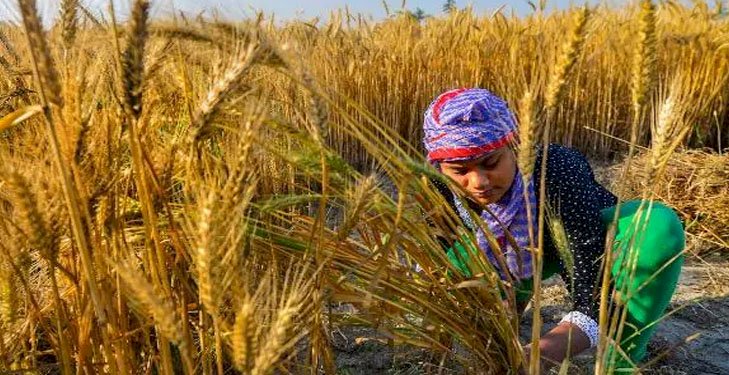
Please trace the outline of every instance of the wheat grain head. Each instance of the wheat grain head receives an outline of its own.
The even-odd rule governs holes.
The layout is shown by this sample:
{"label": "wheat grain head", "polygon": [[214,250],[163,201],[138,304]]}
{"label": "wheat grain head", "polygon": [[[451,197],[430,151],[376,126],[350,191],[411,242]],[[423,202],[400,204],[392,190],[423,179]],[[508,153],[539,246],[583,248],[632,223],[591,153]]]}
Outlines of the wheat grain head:
{"label": "wheat grain head", "polygon": [[548,110],[554,109],[564,94],[566,83],[581,52],[586,36],[586,27],[590,12],[589,8],[585,6],[578,12],[570,34],[569,39],[564,45],[555,68],[550,76],[546,91],[545,103]]}
{"label": "wheat grain head", "polygon": [[55,67],[44,33],[41,20],[38,15],[35,0],[19,0],[19,6],[23,20],[26,35],[34,61],[37,65],[38,79],[42,86],[45,98],[49,103],[62,106],[61,87],[58,78],[58,74]]}
{"label": "wheat grain head", "polygon": [[126,47],[122,55],[123,82],[124,90],[124,97],[126,108],[135,118],[139,118],[142,111],[142,83],[144,72],[143,60],[146,41],[147,39],[147,23],[149,4],[148,0],[135,0],[130,19],[130,24]]}

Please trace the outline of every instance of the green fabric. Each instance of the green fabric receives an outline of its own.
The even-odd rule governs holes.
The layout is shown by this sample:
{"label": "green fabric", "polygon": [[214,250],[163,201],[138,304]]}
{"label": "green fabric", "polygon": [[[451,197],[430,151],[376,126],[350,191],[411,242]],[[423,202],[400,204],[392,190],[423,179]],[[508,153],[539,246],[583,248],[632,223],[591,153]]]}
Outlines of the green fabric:
{"label": "green fabric", "polygon": [[[473,275],[467,264],[471,261],[471,257],[464,247],[461,242],[455,242],[454,246],[448,249],[446,254],[448,258],[452,264],[464,277],[469,278]],[[462,241],[466,243],[469,243],[469,241]]]}
{"label": "green fabric", "polygon": [[[629,297],[627,304],[626,324],[623,329],[620,346],[634,364],[639,362],[645,355],[648,342],[657,325],[652,323],[659,321],[669,304],[676,287],[684,259],[682,253],[685,246],[685,236],[682,223],[673,210],[658,202],[646,202],[640,211],[642,201],[628,201],[621,205],[613,248],[617,257],[611,270],[615,287],[623,298]],[[603,223],[608,226],[614,218],[615,206],[601,212]],[[620,358],[616,364],[616,369],[625,368],[629,373],[631,366],[627,358]],[[635,269],[631,278],[631,268]]]}
{"label": "green fabric", "polygon": [[[619,357],[615,364],[615,368],[630,371],[631,363],[638,363],[645,355],[647,344],[656,327],[653,323],[660,319],[668,305],[674,292],[683,262],[682,252],[685,245],[685,236],[682,223],[672,209],[658,202],[654,202],[648,215],[649,202],[645,202],[643,209],[639,210],[643,201],[635,200],[622,203],[616,229],[612,255],[617,257],[611,270],[612,279],[617,290],[624,296],[631,296],[627,304],[626,322],[621,335],[621,349],[629,358]],[[460,242],[446,252],[451,262],[465,277],[470,277],[472,273],[468,266],[472,258]],[[532,279],[524,280],[516,289],[517,302],[529,301],[532,293]],[[558,261],[544,261],[542,278],[545,279],[559,272],[561,267]],[[610,207],[602,211],[602,222],[607,227],[612,222],[616,207]],[[630,277],[631,269],[626,262],[632,259],[634,266],[634,276]]]}

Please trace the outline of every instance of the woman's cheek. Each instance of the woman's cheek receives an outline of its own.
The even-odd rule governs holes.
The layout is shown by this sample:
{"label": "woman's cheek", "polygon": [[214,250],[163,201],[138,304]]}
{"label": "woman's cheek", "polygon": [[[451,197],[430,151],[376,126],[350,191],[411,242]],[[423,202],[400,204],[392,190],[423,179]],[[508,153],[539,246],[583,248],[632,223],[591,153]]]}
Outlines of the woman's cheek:
{"label": "woman's cheek", "polygon": [[459,176],[459,177],[457,180],[457,181],[461,187],[465,188],[464,189],[468,187],[469,183],[468,185],[469,178],[466,176]]}

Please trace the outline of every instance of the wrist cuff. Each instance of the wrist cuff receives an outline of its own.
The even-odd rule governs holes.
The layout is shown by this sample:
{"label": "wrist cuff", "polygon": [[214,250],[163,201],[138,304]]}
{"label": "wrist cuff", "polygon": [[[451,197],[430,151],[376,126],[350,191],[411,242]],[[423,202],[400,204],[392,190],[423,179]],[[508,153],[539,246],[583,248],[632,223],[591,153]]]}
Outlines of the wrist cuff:
{"label": "wrist cuff", "polygon": [[565,315],[559,323],[568,322],[578,327],[581,331],[587,335],[590,341],[590,347],[592,348],[597,346],[599,335],[599,327],[598,323],[587,315],[578,311],[572,311]]}

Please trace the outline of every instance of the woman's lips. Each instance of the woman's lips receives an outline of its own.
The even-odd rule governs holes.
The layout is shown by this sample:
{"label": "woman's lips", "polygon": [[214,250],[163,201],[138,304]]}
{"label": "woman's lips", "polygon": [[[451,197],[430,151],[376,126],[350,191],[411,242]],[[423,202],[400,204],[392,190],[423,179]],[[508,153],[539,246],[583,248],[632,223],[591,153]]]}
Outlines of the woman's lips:
{"label": "woman's lips", "polygon": [[479,198],[488,198],[494,195],[494,189],[491,189],[486,191],[480,192],[475,192],[474,195],[475,196]]}

